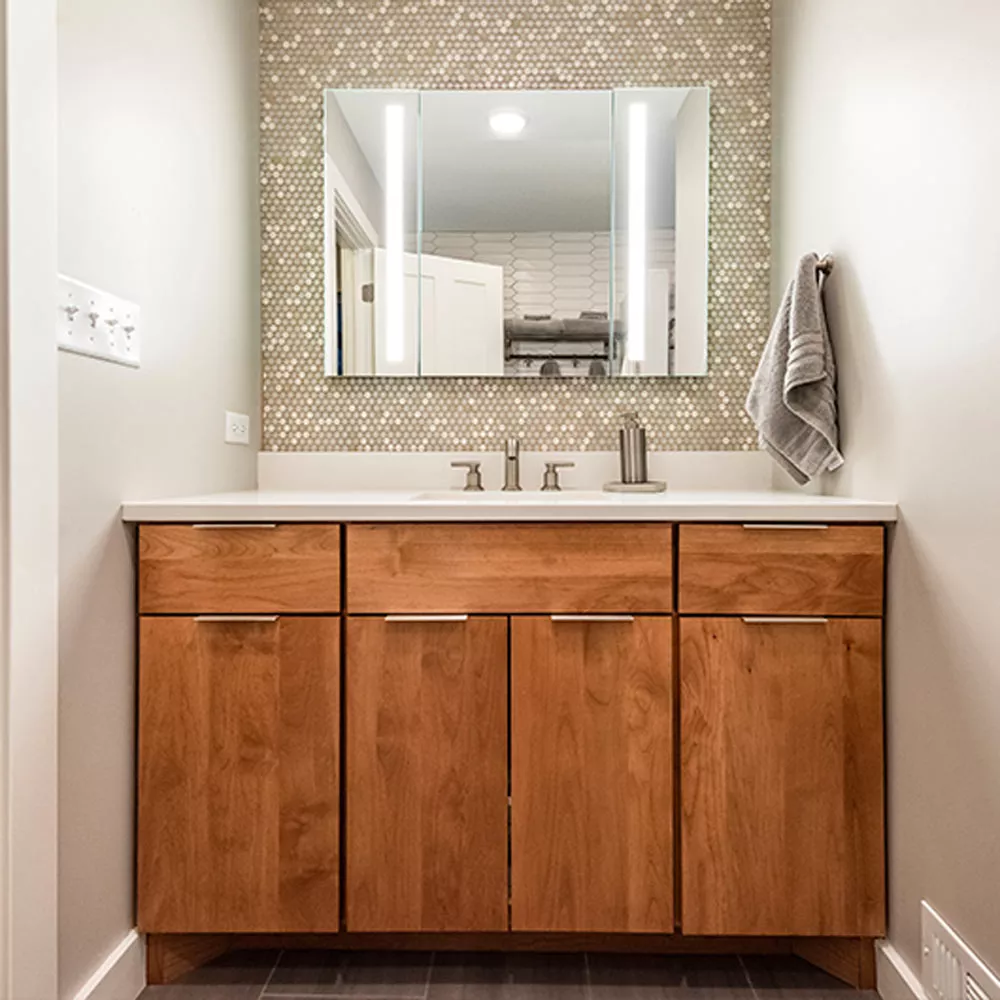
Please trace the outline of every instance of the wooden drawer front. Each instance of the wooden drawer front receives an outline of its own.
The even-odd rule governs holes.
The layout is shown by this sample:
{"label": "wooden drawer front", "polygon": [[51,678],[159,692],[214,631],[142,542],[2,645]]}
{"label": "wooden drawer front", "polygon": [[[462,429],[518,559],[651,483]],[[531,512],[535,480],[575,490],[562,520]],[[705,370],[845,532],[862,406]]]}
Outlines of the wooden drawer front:
{"label": "wooden drawer front", "polygon": [[146,617],[140,623],[138,787],[138,920],[142,931],[165,933],[223,933],[336,932],[339,927],[339,618],[259,618],[206,621],[181,617]]}
{"label": "wooden drawer front", "polygon": [[683,932],[689,935],[741,935],[879,937],[885,930],[882,668],[881,622],[875,619],[789,619],[690,618],[680,623],[681,813]]}
{"label": "wooden drawer front", "polygon": [[671,526],[606,524],[572,525],[499,524],[495,525],[352,525],[347,528],[347,603],[350,613],[572,613],[629,612],[666,613],[671,612]]}
{"label": "wooden drawer front", "polygon": [[883,607],[883,529],[877,526],[777,527],[731,525],[683,525],[679,532],[679,611],[684,614],[807,615],[881,615]]}
{"label": "wooden drawer front", "polygon": [[340,526],[334,525],[287,524],[273,527],[142,525],[139,532],[139,602],[141,614],[183,614],[202,613],[234,614],[284,612],[311,613],[338,613],[340,608]]}
{"label": "wooden drawer front", "polygon": [[674,933],[673,727],[672,621],[668,618],[578,616],[590,620],[554,621],[548,617],[514,618],[511,635],[512,929],[517,932]]}
{"label": "wooden drawer front", "polygon": [[349,932],[428,932],[505,931],[507,927],[507,762],[508,623],[504,617],[450,621],[406,621],[365,618],[347,621],[346,692],[346,925]]}

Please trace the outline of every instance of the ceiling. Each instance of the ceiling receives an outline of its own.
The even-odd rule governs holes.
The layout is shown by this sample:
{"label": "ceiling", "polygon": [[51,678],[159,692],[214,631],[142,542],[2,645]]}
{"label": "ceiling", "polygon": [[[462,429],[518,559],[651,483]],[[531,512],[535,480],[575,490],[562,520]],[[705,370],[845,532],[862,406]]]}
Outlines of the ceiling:
{"label": "ceiling", "polygon": [[[425,231],[607,231],[611,229],[612,143],[612,94],[607,91],[424,91],[421,95],[423,210]],[[617,92],[616,145],[620,158],[624,156],[624,104],[638,96],[650,106],[649,175],[655,182],[650,191],[650,225],[673,226],[674,180],[674,120],[689,90],[673,88]],[[333,93],[361,151],[381,185],[384,172],[383,108],[389,103],[399,103],[404,96],[410,118],[414,95],[364,89]],[[497,110],[518,110],[528,119],[525,129],[515,138],[498,138],[489,127],[489,116]],[[415,191],[417,157],[412,155],[409,181]],[[618,177],[619,212],[624,199],[624,178]],[[413,127],[410,145],[416,147],[416,131]]]}

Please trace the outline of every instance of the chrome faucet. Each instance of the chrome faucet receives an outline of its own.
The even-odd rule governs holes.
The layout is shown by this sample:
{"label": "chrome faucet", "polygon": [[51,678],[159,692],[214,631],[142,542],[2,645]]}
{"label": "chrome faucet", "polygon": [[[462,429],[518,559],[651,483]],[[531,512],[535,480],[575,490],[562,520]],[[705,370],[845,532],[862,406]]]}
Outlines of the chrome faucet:
{"label": "chrome faucet", "polygon": [[517,438],[510,438],[506,440],[505,453],[505,470],[503,491],[521,491],[520,480],[520,462],[519,458],[520,444]]}

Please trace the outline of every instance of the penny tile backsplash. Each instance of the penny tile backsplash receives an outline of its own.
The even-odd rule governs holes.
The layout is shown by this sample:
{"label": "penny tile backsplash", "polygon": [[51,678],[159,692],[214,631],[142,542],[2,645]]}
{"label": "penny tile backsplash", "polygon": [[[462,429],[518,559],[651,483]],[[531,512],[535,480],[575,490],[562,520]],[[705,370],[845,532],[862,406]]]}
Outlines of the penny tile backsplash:
{"label": "penny tile backsplash", "polygon": [[[516,435],[531,450],[612,450],[620,411],[635,408],[649,428],[651,448],[676,450],[750,450],[757,439],[742,405],[768,331],[770,296],[770,0],[616,0],[583,2],[550,0],[343,0],[264,0],[259,4],[261,52],[262,365],[264,449],[272,451],[387,451],[496,450],[505,436]],[[627,86],[706,86],[712,89],[709,310],[709,374],[702,379],[448,379],[326,378],[323,369],[324,280],[323,93],[326,88],[383,87],[462,89],[575,89]]]}

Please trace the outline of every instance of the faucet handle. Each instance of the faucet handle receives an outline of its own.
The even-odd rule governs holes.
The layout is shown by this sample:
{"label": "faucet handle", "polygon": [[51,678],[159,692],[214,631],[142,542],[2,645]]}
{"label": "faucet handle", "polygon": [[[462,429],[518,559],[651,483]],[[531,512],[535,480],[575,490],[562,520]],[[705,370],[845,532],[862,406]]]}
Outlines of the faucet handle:
{"label": "faucet handle", "polygon": [[576,463],[565,461],[553,461],[551,462],[546,462],[546,467],[543,479],[542,491],[561,491],[561,487],[559,477],[559,469],[574,468]]}
{"label": "faucet handle", "polygon": [[450,465],[454,468],[463,468],[467,469],[464,491],[473,492],[484,491],[481,470],[481,461],[465,460],[463,461],[453,461]]}

